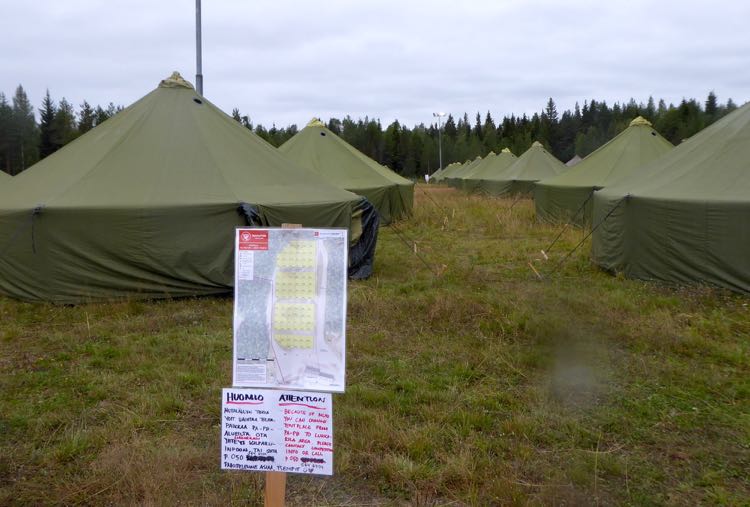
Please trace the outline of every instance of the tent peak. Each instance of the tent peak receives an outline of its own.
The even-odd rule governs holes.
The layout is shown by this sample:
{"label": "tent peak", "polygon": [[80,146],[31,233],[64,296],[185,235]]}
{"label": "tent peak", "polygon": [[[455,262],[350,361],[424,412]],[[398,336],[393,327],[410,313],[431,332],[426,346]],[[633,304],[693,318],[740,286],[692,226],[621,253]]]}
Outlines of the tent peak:
{"label": "tent peak", "polygon": [[539,141],[535,141],[532,143],[532,147],[543,147],[543,146]]}
{"label": "tent peak", "polygon": [[635,126],[640,125],[652,127],[652,123],[646,119],[641,116],[639,116],[630,122],[629,126]]}
{"label": "tent peak", "polygon": [[194,90],[193,85],[182,77],[179,72],[175,71],[169,77],[162,80],[159,84],[159,88],[186,88]]}
{"label": "tent peak", "polygon": [[308,123],[306,126],[309,127],[326,127],[326,126],[319,118],[313,117]]}
{"label": "tent peak", "polygon": [[508,148],[503,148],[505,149],[501,150],[501,153],[508,153],[512,154],[512,151]]}

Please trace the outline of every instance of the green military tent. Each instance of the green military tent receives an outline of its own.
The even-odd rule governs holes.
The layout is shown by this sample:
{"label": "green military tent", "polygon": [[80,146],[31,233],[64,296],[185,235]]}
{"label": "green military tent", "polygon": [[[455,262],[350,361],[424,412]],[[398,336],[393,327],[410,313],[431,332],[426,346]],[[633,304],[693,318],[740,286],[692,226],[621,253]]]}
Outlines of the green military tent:
{"label": "green military tent", "polygon": [[444,168],[441,174],[436,178],[436,182],[441,183],[447,183],[447,179],[462,168],[472,163],[474,161],[468,160],[463,163],[455,163],[448,167]]}
{"label": "green military tent", "polygon": [[229,293],[233,284],[233,238],[235,226],[278,226],[284,223],[298,223],[306,226],[350,228],[362,240],[356,215],[363,198],[332,185],[290,161],[194,91],[176,72],[150,93],[105,122],[14,178],[0,189],[0,292],[19,299],[72,303],[120,298],[154,298]]}
{"label": "green military tent", "polygon": [[574,166],[583,160],[580,156],[576,154],[569,160],[564,164],[568,167]]}
{"label": "green military tent", "polygon": [[534,195],[537,218],[548,222],[567,221],[581,226],[591,222],[591,197],[595,190],[603,188],[641,166],[660,157],[672,149],[672,144],[657,133],[650,122],[639,116],[621,133],[565,172],[557,176],[539,181],[534,188]]}
{"label": "green military tent", "polygon": [[506,169],[495,174],[490,174],[478,180],[473,190],[490,195],[517,194],[515,193],[526,194],[531,193],[536,182],[542,179],[555,176],[562,173],[567,169],[565,165],[548,152],[539,142],[534,142],[531,147],[518,158]]}
{"label": "green military tent", "polygon": [[480,182],[486,179],[491,178],[503,173],[512,165],[517,161],[517,157],[508,148],[504,148],[499,154],[489,157],[482,163],[477,165],[463,175],[461,181],[460,187],[464,190],[471,192],[476,191]]}
{"label": "green military tent", "polygon": [[[462,176],[468,173],[485,160],[481,156],[477,156],[474,160],[470,161],[457,168],[449,174],[445,175],[444,182],[453,187],[460,188],[462,182],[461,181]],[[494,152],[490,152],[486,158],[493,157],[495,156]]]}
{"label": "green military tent", "polygon": [[412,213],[413,205],[414,183],[378,163],[347,143],[318,120],[314,118],[307,126],[279,148],[285,156],[300,165],[316,173],[336,186],[364,196],[373,204],[380,214],[382,222],[386,223],[406,217]]}
{"label": "green military tent", "polygon": [[430,177],[429,182],[438,182],[441,178],[444,173],[460,166],[461,164],[457,162],[454,162],[445,167],[434,172]]}
{"label": "green military tent", "polygon": [[682,143],[663,157],[638,169],[610,186],[594,193],[594,221],[602,224],[594,231],[592,249],[594,261],[604,268],[623,273],[628,277],[663,281],[681,284],[704,283],[750,294],[750,130],[750,102]]}

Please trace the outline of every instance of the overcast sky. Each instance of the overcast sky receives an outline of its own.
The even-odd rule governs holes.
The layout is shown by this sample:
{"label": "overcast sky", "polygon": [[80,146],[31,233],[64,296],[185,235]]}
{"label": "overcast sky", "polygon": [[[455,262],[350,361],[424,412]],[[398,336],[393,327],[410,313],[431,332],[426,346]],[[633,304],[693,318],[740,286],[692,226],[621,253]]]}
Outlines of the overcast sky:
{"label": "overcast sky", "polygon": [[[750,0],[689,1],[475,0],[456,1],[324,0],[313,1],[203,0],[203,53],[204,95],[228,113],[236,106],[256,123],[303,126],[311,117],[376,117],[386,124],[397,118],[408,125],[432,121],[432,112],[444,111],[456,114],[492,111],[493,116],[539,112],[551,96],[561,111],[590,98],[624,102],[631,97],[645,102],[650,95],[677,103],[682,97],[704,99],[713,89],[723,104],[729,96],[740,105],[750,99]],[[0,9],[0,88],[9,98],[20,82],[37,108],[47,87],[56,101],[64,96],[77,106],[85,99],[94,104],[129,104],[149,92],[174,69],[193,83],[195,76],[195,0],[3,0]]]}

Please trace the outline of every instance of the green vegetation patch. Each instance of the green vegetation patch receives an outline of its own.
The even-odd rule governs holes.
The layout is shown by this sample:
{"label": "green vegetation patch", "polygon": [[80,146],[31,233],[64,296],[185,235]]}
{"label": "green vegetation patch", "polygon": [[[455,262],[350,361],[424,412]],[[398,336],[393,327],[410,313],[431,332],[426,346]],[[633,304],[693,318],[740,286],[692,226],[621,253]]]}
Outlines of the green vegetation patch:
{"label": "green vegetation patch", "polygon": [[[750,299],[706,288],[675,288],[612,277],[591,265],[585,243],[554,273],[553,268],[583,237],[582,230],[566,230],[545,261],[540,253],[560,230],[535,223],[532,201],[463,196],[453,190],[417,185],[414,218],[381,230],[374,277],[349,285],[347,393],[335,396],[335,475],[331,478],[289,476],[288,495],[290,505],[696,504],[746,505],[750,500]],[[0,300],[0,505],[139,504],[259,505],[262,501],[262,475],[219,471],[219,389],[230,385],[232,301],[225,297],[152,302],[135,301],[68,307]]]}

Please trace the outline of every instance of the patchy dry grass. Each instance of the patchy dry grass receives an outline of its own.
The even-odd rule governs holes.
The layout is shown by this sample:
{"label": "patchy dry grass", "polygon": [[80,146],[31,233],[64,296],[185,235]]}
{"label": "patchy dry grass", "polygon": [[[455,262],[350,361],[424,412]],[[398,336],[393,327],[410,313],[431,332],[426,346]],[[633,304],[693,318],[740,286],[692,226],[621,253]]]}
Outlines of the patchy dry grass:
{"label": "patchy dry grass", "polygon": [[[612,277],[589,264],[586,244],[553,275],[550,269],[583,237],[580,230],[566,231],[545,262],[541,254],[560,229],[533,223],[533,202],[465,196],[450,190],[418,187],[415,218],[382,230],[374,278],[350,285],[347,394],[335,397],[336,475],[332,478],[289,476],[290,505],[706,504],[747,505],[750,501],[750,302],[749,298],[704,288],[675,289]],[[0,504],[260,505],[263,479],[258,475],[219,471],[219,390],[231,382],[231,299],[205,299],[61,307],[0,300]],[[528,264],[547,277],[540,282]]]}

